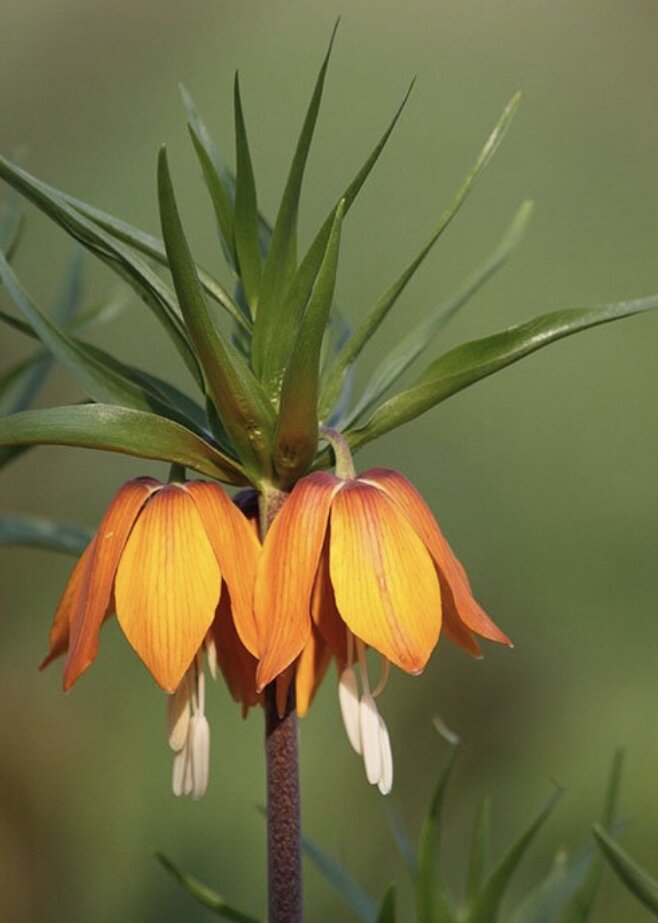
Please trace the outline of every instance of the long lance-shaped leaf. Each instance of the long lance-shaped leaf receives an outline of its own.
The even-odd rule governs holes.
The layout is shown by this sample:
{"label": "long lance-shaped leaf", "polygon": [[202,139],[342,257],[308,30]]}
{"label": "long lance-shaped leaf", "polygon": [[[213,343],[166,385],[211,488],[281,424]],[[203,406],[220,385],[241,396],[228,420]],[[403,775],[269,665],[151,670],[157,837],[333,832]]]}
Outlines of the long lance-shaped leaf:
{"label": "long lance-shaped leaf", "polygon": [[396,923],[397,918],[395,909],[396,887],[393,883],[389,888],[386,893],[385,897],[377,917],[376,923]]}
{"label": "long lance-shaped leaf", "polygon": [[378,408],[364,425],[348,432],[349,443],[354,451],[375,438],[413,419],[448,397],[536,351],[561,339],[592,327],[658,308],[658,294],[644,298],[581,309],[570,309],[554,311],[490,336],[460,345],[437,359],[410,388],[392,397]]}
{"label": "long lance-shaped leaf", "polygon": [[236,162],[236,186],[234,220],[234,238],[241,282],[252,316],[256,315],[261,279],[261,263],[259,241],[258,210],[256,188],[241,99],[238,73],[236,73],[234,88]]}
{"label": "long lance-shaped leaf", "polygon": [[242,912],[229,905],[218,893],[194,877],[180,870],[168,857],[161,853],[155,853],[156,857],[161,864],[192,898],[221,918],[236,923],[261,923],[261,921]]}
{"label": "long lance-shaped leaf", "polygon": [[94,535],[91,530],[38,516],[24,515],[1,515],[0,520],[0,545],[32,547],[80,556]]}
{"label": "long lance-shaped leaf", "polygon": [[207,388],[223,424],[246,467],[255,475],[267,473],[270,465],[272,432],[274,423],[274,412],[253,373],[230,343],[225,343],[206,304],[179,215],[167,162],[165,148],[160,151],[158,166],[158,187],[163,234],[175,287],[186,323],[200,359]]}
{"label": "long lance-shaped leaf", "polygon": [[400,377],[426,348],[437,334],[492,276],[503,267],[523,238],[532,210],[532,203],[528,201],[521,206],[499,244],[487,259],[452,297],[427,314],[391,351],[373,374],[361,398],[342,425],[337,425],[341,429],[351,426],[378,402],[384,394]]}
{"label": "long lance-shaped leaf", "polygon": [[322,342],[333,298],[339,254],[341,227],[345,203],[341,202],[338,207],[324,257],[286,369],[282,385],[274,454],[276,469],[285,484],[293,482],[307,470],[315,456],[318,438],[318,421],[317,410]]}
{"label": "long lance-shaped leaf", "polygon": [[255,373],[271,393],[278,392],[280,381],[277,376],[281,366],[280,355],[285,355],[291,344],[283,341],[282,320],[286,308],[285,295],[297,267],[297,229],[299,202],[306,163],[314,131],[323,91],[326,74],[338,23],[333,28],[328,50],[321,67],[301,131],[273,230],[270,246],[263,270],[258,315],[254,330],[252,354]]}
{"label": "long lance-shaped leaf", "polygon": [[153,394],[145,390],[128,377],[118,373],[115,368],[102,361],[102,352],[97,350],[95,355],[64,333],[45,316],[30,299],[1,253],[0,254],[0,277],[15,304],[46,346],[78,381],[88,397],[100,403],[107,402],[152,412],[175,419],[184,424],[186,420],[173,408]]}
{"label": "long lance-shaped leaf", "polygon": [[208,476],[237,485],[249,484],[245,471],[237,464],[183,426],[159,416],[141,411],[103,404],[91,404],[26,411],[0,419],[0,446],[50,445],[71,446],[109,451],[182,465]]}
{"label": "long lance-shaped leaf", "polygon": [[4,252],[10,262],[17,248],[22,232],[24,222],[18,201],[18,197],[14,190],[10,190],[9,195],[4,196],[0,209],[0,251]]}
{"label": "long lance-shaped leaf", "polygon": [[19,191],[66,231],[128,282],[153,312],[170,337],[197,383],[202,383],[197,362],[186,335],[184,326],[177,313],[175,301],[170,290],[145,262],[138,258],[134,252],[79,212],[54,190],[4,158],[0,157],[0,177]]}
{"label": "long lance-shaped leaf", "polygon": [[398,811],[394,806],[387,802],[384,806],[391,831],[399,853],[404,862],[408,872],[412,879],[416,878],[418,871],[418,862],[407,831]]}
{"label": "long lance-shaped leaf", "polygon": [[[281,310],[277,329],[278,341],[280,348],[276,353],[268,348],[265,360],[268,364],[268,369],[263,377],[275,384],[280,381],[282,368],[286,364],[290,348],[321,264],[333,223],[336,209],[342,199],[345,203],[345,214],[349,210],[377,161],[406,105],[414,85],[412,81],[401,103],[387,127],[368,157],[324,221],[296,271],[285,297],[285,309]],[[330,357],[333,364],[336,354],[343,346],[345,341],[342,337]],[[335,304],[331,312],[340,315],[339,308]],[[339,316],[338,326],[340,330],[341,324]]]}
{"label": "long lance-shaped leaf", "polygon": [[451,202],[442,214],[436,227],[420,252],[398,277],[392,285],[379,299],[356,329],[338,357],[328,380],[327,391],[322,408],[323,413],[327,414],[335,403],[340,392],[344,376],[385,318],[434,246],[460,209],[474,185],[477,178],[490,161],[506,133],[517,110],[520,100],[520,93],[517,93],[507,105],[470,171],[462,183]]}
{"label": "long lance-shaped leaf", "polygon": [[222,177],[222,166],[218,151],[205,124],[201,118],[191,97],[182,83],[179,88],[187,116],[188,127],[191,138],[212,203],[224,254],[230,267],[235,271],[237,266],[233,225],[233,202]]}
{"label": "long lance-shaped leaf", "polygon": [[328,855],[312,840],[307,837],[302,837],[302,847],[304,853],[339,894],[347,905],[351,908],[362,923],[376,923],[378,912],[377,904],[367,891],[354,879],[349,871],[340,863]]}
{"label": "long lance-shaped leaf", "polygon": [[599,825],[595,825],[593,831],[599,847],[612,869],[623,883],[634,896],[655,915],[658,915],[658,880],[653,878],[605,831]]}
{"label": "long lance-shaped leaf", "polygon": [[557,789],[551,796],[534,821],[510,848],[489,876],[469,909],[465,919],[465,923],[493,923],[497,920],[502,900],[511,878],[533,839],[549,816],[562,792]]}
{"label": "long lance-shaped leaf", "polygon": [[415,883],[415,898],[418,923],[454,923],[455,916],[448,903],[438,866],[439,862],[439,849],[444,806],[447,788],[452,772],[457,750],[453,749],[437,783],[428,813],[423,824],[418,853],[418,872]]}
{"label": "long lance-shaped leaf", "polygon": [[472,904],[486,877],[489,858],[491,831],[491,800],[489,796],[485,796],[480,803],[475,820],[467,873],[465,899],[467,906]]}

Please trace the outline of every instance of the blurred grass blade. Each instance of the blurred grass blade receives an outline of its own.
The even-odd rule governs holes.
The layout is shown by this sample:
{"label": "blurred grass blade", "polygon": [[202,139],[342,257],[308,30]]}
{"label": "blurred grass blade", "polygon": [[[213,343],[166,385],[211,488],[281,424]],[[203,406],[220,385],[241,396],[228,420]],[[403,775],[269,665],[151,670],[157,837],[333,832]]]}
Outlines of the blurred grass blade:
{"label": "blurred grass blade", "polygon": [[376,923],[396,923],[397,919],[395,909],[396,886],[393,884],[388,889],[376,920]]}
{"label": "blurred grass blade", "polygon": [[234,224],[234,238],[241,282],[252,316],[256,315],[261,279],[261,263],[259,241],[258,212],[256,188],[240,93],[239,78],[236,72],[234,87],[236,162],[236,182]]}
{"label": "blurred grass blade", "polygon": [[214,478],[238,485],[248,484],[248,480],[242,468],[189,430],[174,422],[150,413],[103,404],[88,404],[26,411],[0,419],[0,446],[50,445],[73,446],[103,450],[182,465]]}
{"label": "blurred grass blade", "polygon": [[472,904],[485,879],[489,862],[489,855],[491,835],[491,801],[489,796],[485,796],[481,801],[476,815],[467,873],[465,898],[467,907]]}
{"label": "blurred grass blade", "polygon": [[[299,323],[317,276],[324,255],[338,205],[341,200],[345,200],[345,214],[349,210],[378,159],[396,124],[408,100],[414,84],[413,80],[401,103],[386,129],[366,160],[324,221],[300,264],[285,295],[285,309],[280,311],[279,326],[281,349],[277,354],[268,353],[264,360],[269,364],[263,376],[265,381],[279,382],[282,370],[288,357],[289,347],[298,329]],[[350,329],[342,318],[339,308],[334,304],[331,314],[336,316],[336,323],[330,327],[330,334],[338,330],[338,339],[329,356],[332,362],[339,350],[343,347]]]}
{"label": "blurred grass blade", "polygon": [[254,331],[253,346],[253,362],[256,375],[263,381],[268,392],[273,393],[278,390],[277,373],[283,365],[289,346],[285,326],[282,330],[286,293],[297,267],[297,229],[299,204],[303,178],[322,96],[326,74],[338,24],[337,21],[331,36],[330,43],[319,73],[301,131],[274,226],[268,254],[263,269],[258,316]]}
{"label": "blurred grass blade", "polygon": [[354,362],[383,321],[418,269],[460,209],[483,169],[487,166],[506,133],[518,108],[521,93],[517,93],[507,105],[470,171],[463,181],[452,201],[444,211],[430,237],[419,253],[398,277],[393,284],[379,299],[355,330],[337,359],[328,381],[326,394],[321,407],[324,416],[329,413],[341,389],[343,380],[347,370]]}
{"label": "blurred grass blade", "polygon": [[19,206],[19,198],[15,190],[10,188],[4,197],[0,206],[0,252],[4,253],[10,263],[21,239],[24,224],[24,218]]}
{"label": "blurred grass blade", "polygon": [[345,203],[341,202],[338,207],[322,264],[319,270],[316,282],[297,334],[282,384],[274,454],[277,471],[285,482],[292,482],[307,471],[315,455],[318,438],[318,421],[317,412],[322,342],[333,298],[338,263],[341,231]]}
{"label": "blurred grass blade", "polygon": [[307,837],[302,837],[302,847],[305,854],[325,878],[341,896],[346,904],[351,907],[358,918],[365,923],[377,923],[378,911],[376,902],[359,883],[355,881],[348,870],[341,864],[329,856],[312,840]]}
{"label": "blurred grass blade", "polygon": [[436,335],[492,276],[505,264],[523,238],[533,207],[531,201],[525,201],[517,212],[499,244],[487,259],[449,300],[428,313],[388,354],[372,377],[362,397],[349,415],[346,425],[350,425],[370,409],[379,399],[399,378],[431,342]]}
{"label": "blurred grass blade", "polygon": [[206,126],[200,116],[190,95],[184,86],[180,84],[179,88],[186,113],[190,135],[214,209],[220,238],[225,257],[230,267],[237,272],[237,259],[235,247],[233,221],[233,203],[222,177],[222,167],[219,155]]}
{"label": "blurred grass blade", "polygon": [[[586,877],[574,894],[566,911],[559,923],[586,923],[590,917],[603,875],[603,859],[600,855],[591,862],[589,871]],[[614,754],[605,796],[602,820],[602,824],[607,833],[611,833],[616,820],[623,765],[624,751],[619,748]]]}
{"label": "blurred grass blade", "polygon": [[166,151],[162,147],[158,162],[158,185],[162,227],[172,275],[184,318],[200,359],[207,388],[223,424],[245,465],[256,473],[267,472],[269,465],[274,413],[258,382],[247,365],[230,343],[225,342],[206,304],[179,215],[167,162]]}
{"label": "blurred grass blade", "polygon": [[22,546],[37,548],[70,554],[80,556],[93,536],[93,531],[66,523],[59,522],[42,517],[23,515],[1,515],[0,520],[0,545]]}
{"label": "blurred grass blade", "polygon": [[366,423],[348,433],[351,448],[355,450],[375,438],[415,418],[443,400],[484,378],[561,339],[592,327],[658,308],[658,294],[644,298],[581,309],[568,309],[551,312],[487,337],[462,344],[437,359],[428,368],[410,388],[396,395],[378,407]]}
{"label": "blurred grass blade", "polygon": [[454,923],[455,916],[450,908],[441,879],[439,864],[440,840],[444,805],[447,787],[452,771],[457,750],[453,749],[441,774],[432,798],[429,811],[422,828],[418,854],[418,873],[415,884],[416,908],[418,923]]}
{"label": "blurred grass blade", "polygon": [[579,874],[569,885],[570,867],[566,851],[560,850],[556,854],[548,873],[539,885],[526,894],[521,903],[510,916],[509,923],[557,923],[560,912],[566,900],[584,878],[589,867],[589,863],[581,856]]}
{"label": "blurred grass blade", "polygon": [[192,898],[221,918],[236,923],[262,923],[255,918],[241,912],[227,904],[220,895],[194,877],[182,871],[164,854],[156,852],[156,857],[161,864]]}
{"label": "blurred grass blade", "polygon": [[415,879],[418,873],[418,862],[415,853],[405,826],[396,808],[392,805],[386,802],[384,806],[388,821],[398,850],[412,879]]}
{"label": "blurred grass blade", "polygon": [[131,285],[155,315],[167,332],[197,383],[201,383],[201,375],[171,292],[149,266],[140,259],[130,250],[74,208],[60,194],[0,156],[0,177],[20,192],[74,238],[104,262]]}
{"label": "blurred grass blade", "polygon": [[551,796],[532,824],[517,840],[511,847],[489,876],[471,905],[465,917],[465,923],[496,923],[501,903],[512,876],[535,836],[553,810],[558,799],[563,792],[557,789]]}
{"label": "blurred grass blade", "polygon": [[658,915],[658,880],[654,879],[642,868],[635,861],[621,846],[598,825],[594,825],[593,831],[601,851],[612,869],[632,894],[655,915]]}

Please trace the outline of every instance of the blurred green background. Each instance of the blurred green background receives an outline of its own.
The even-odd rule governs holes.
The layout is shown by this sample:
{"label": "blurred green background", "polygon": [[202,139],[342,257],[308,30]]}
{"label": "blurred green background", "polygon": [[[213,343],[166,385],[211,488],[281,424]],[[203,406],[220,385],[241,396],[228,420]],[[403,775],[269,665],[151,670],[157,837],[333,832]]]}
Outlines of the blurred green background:
{"label": "blurred green background", "polygon": [[[337,295],[356,320],[421,244],[513,91],[523,89],[523,107],[497,159],[367,355],[370,363],[436,300],[448,294],[489,251],[523,197],[537,203],[530,234],[514,261],[465,309],[432,352],[548,309],[639,296],[657,290],[658,6],[654,0],[487,0],[359,0],[143,1],[3,0],[0,19],[1,151],[10,157],[21,150],[29,169],[49,182],[151,231],[158,231],[154,175],[156,147],[166,140],[186,220],[201,262],[223,274],[211,215],[188,139],[176,84],[185,83],[225,151],[232,152],[231,77],[239,66],[262,208],[272,216],[314,77],[337,13],[343,17],[305,187],[303,227],[309,235],[366,155],[415,73],[418,85],[395,135],[347,223]],[[393,738],[396,775],[393,799],[415,836],[445,750],[430,725],[437,712],[464,740],[449,810],[447,864],[457,874],[466,845],[463,834],[484,791],[493,792],[496,842],[502,848],[541,805],[554,778],[569,789],[516,883],[542,872],[551,846],[582,840],[598,811],[610,757],[618,743],[629,749],[622,805],[635,820],[624,841],[654,872],[658,823],[656,713],[658,494],[658,316],[644,316],[588,332],[485,381],[363,452],[358,467],[381,464],[399,468],[421,488],[471,575],[479,599],[516,643],[514,653],[490,647],[479,663],[443,643],[422,678],[395,675],[381,703]],[[50,620],[72,562],[48,553],[4,549],[0,558],[0,693],[3,739],[0,761],[0,919],[9,923],[207,920],[165,876],[151,854],[158,847],[251,912],[263,912],[264,887],[262,719],[254,713],[245,724],[221,687],[213,690],[209,710],[213,733],[211,790],[200,804],[171,797],[163,697],[113,625],[104,632],[101,656],[68,697],[61,694],[59,665],[38,674]],[[367,784],[341,729],[334,679],[329,677],[301,731],[304,828],[378,893],[402,871],[389,837],[381,798]],[[165,476],[164,467],[81,451],[43,448],[2,470],[0,509],[44,513],[93,526],[123,479],[145,472]],[[94,336],[126,358],[186,381],[150,314],[131,298],[120,319]],[[17,266],[40,303],[50,305],[72,245],[33,210]],[[353,919],[310,866],[305,881],[309,922]],[[617,885],[609,882],[594,919],[602,923],[647,917]],[[115,278],[88,260],[89,301],[118,289]],[[52,379],[43,403],[56,404],[79,397],[63,372]],[[2,329],[2,368],[23,353],[27,344]]]}

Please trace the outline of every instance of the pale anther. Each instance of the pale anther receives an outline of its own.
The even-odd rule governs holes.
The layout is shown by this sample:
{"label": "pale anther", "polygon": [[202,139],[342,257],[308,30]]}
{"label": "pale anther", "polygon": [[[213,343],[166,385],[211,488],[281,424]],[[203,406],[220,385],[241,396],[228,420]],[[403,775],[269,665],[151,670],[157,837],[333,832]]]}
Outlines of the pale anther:
{"label": "pale anther", "polygon": [[338,690],[341,713],[348,740],[357,754],[361,755],[360,707],[356,675],[353,667],[348,666],[341,673]]}
{"label": "pale anther", "polygon": [[374,700],[370,694],[364,694],[361,699],[360,706],[360,723],[362,750],[366,774],[369,783],[374,785],[379,783],[381,772],[381,755],[379,715]]}
{"label": "pale anther", "polygon": [[379,719],[379,729],[380,733],[379,737],[381,761],[380,775],[378,783],[378,787],[381,794],[385,795],[389,794],[392,788],[393,778],[393,763],[390,739],[386,725],[380,714]]}

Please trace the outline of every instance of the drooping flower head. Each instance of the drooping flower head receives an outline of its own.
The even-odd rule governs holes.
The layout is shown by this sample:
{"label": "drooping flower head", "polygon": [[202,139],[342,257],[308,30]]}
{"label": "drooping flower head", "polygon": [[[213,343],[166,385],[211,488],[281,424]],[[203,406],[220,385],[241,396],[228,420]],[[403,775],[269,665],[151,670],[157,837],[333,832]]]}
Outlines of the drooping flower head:
{"label": "drooping flower head", "polygon": [[256,640],[251,597],[260,545],[249,524],[217,484],[199,481],[163,484],[149,477],[126,482],[112,501],[94,537],[74,569],[58,607],[50,634],[50,649],[42,667],[67,651],[63,687],[68,690],[96,657],[102,623],[114,610],[123,633],[162,689],[169,694],[169,741],[175,755],[173,786],[176,793],[202,794],[207,784],[209,743],[202,657],[205,651],[213,674],[217,662],[231,677],[229,684],[234,692],[239,681],[242,698],[249,705],[249,687],[242,677],[255,666]]}
{"label": "drooping flower head", "polygon": [[[261,656],[257,674],[259,687],[263,687],[299,657],[316,633],[334,656],[341,672],[339,701],[350,742],[364,758],[368,780],[386,792],[392,784],[392,765],[387,730],[374,702],[384,687],[389,663],[415,675],[424,669],[441,631],[470,654],[481,654],[475,635],[506,644],[510,643],[475,601],[464,570],[447,543],[426,503],[408,480],[395,471],[378,467],[358,476],[343,467],[342,476],[316,472],[299,481],[270,528],[264,544],[256,580],[255,613],[261,632]],[[372,686],[366,661],[366,648],[378,651],[382,659],[382,681]],[[359,695],[355,664],[359,667],[361,691]]]}

